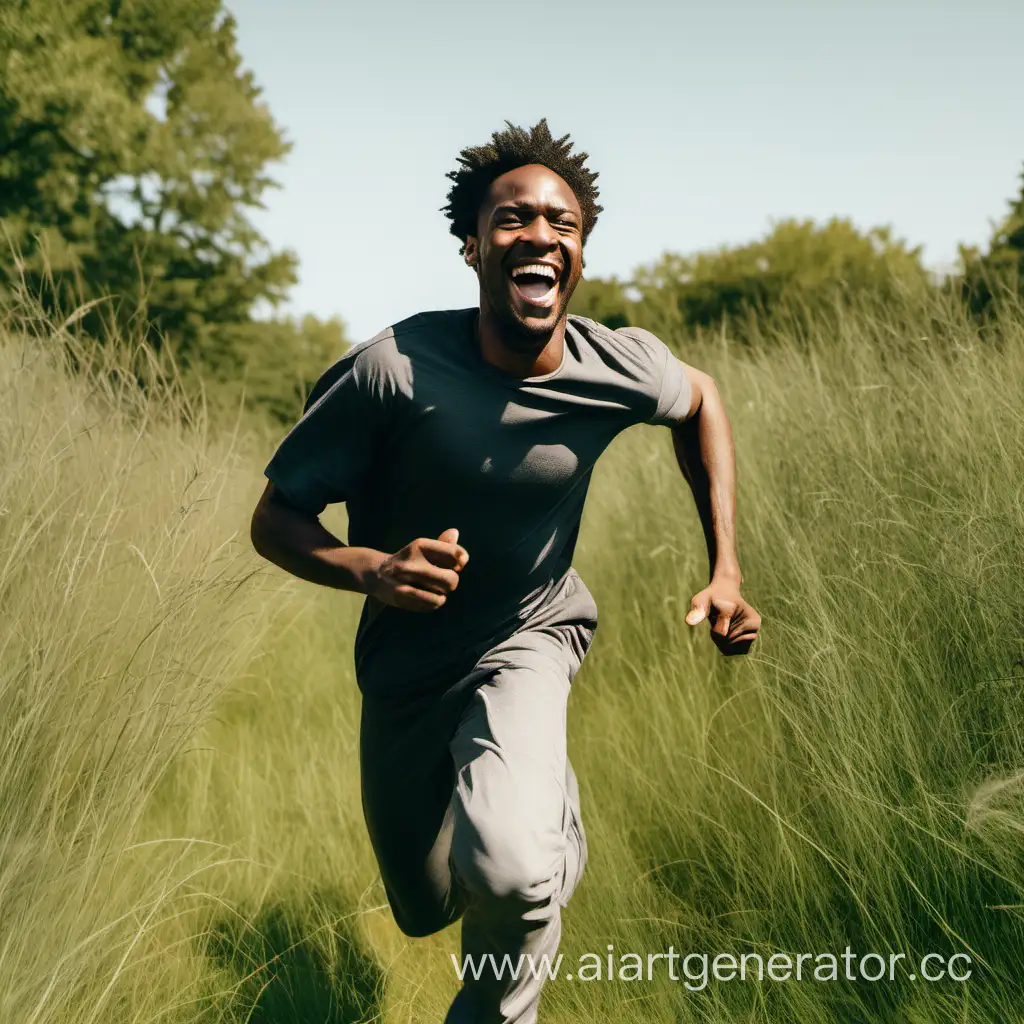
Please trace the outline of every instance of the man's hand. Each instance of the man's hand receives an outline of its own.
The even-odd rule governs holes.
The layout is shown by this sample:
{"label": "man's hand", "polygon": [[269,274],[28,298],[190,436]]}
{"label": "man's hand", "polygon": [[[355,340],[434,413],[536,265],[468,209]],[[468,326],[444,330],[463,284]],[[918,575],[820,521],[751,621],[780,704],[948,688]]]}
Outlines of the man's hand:
{"label": "man's hand", "polygon": [[757,637],[762,618],[753,607],[742,598],[738,584],[731,580],[713,580],[709,586],[695,595],[685,621],[692,626],[707,618],[711,624],[711,637],[724,656],[746,654]]}
{"label": "man's hand", "polygon": [[373,572],[368,593],[381,602],[404,610],[416,612],[431,612],[443,606],[449,594],[455,590],[459,581],[459,576],[469,557],[466,549],[458,544],[458,529],[451,528],[444,531],[437,539],[417,538],[395,553],[384,557]]}

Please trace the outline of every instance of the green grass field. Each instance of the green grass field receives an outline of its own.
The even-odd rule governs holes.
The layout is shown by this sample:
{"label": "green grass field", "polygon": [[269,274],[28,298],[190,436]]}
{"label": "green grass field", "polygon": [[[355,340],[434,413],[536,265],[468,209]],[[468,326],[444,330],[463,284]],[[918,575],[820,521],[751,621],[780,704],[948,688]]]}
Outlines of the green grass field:
{"label": "green grass field", "polygon": [[[665,430],[639,426],[620,436],[596,471],[576,565],[599,601],[602,622],[570,703],[570,754],[580,777],[591,864],[563,920],[567,966],[584,952],[825,953],[969,953],[974,971],[968,982],[716,981],[695,992],[660,969],[652,981],[550,982],[541,1014],[548,1021],[991,1024],[1024,1019],[1024,400],[1024,320],[1019,313],[983,337],[939,298],[931,306],[824,316],[802,345],[780,336],[752,352],[718,336],[683,345],[681,356],[717,378],[736,433],[743,591],[764,616],[763,635],[746,659],[726,659],[682,617],[707,575],[699,524]],[[124,376],[66,372],[60,331],[12,311],[0,342],[0,1019],[6,1024],[439,1022],[457,985],[448,953],[458,950],[458,926],[424,941],[404,938],[391,921],[362,824],[356,758],[358,697],[349,660],[360,598],[291,581],[251,552],[247,525],[275,437],[186,416],[172,388],[142,396]]]}

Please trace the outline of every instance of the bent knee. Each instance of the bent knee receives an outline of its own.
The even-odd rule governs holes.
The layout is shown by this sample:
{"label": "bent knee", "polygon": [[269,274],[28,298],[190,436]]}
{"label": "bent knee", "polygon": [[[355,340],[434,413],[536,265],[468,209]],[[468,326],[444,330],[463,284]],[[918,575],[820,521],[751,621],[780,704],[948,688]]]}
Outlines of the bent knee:
{"label": "bent knee", "polygon": [[478,899],[521,906],[547,902],[560,885],[560,875],[564,861],[564,852],[559,846],[546,843],[517,841],[495,841],[492,836],[489,842],[468,844],[462,849],[453,848],[453,868],[464,889]]}
{"label": "bent knee", "polygon": [[456,918],[440,909],[409,911],[393,906],[392,911],[395,922],[404,935],[413,938],[420,938],[432,935],[442,930],[452,923]]}
{"label": "bent knee", "polygon": [[448,922],[440,917],[414,917],[395,914],[394,918],[398,927],[404,935],[413,938],[420,938],[432,935],[442,930],[447,926]]}

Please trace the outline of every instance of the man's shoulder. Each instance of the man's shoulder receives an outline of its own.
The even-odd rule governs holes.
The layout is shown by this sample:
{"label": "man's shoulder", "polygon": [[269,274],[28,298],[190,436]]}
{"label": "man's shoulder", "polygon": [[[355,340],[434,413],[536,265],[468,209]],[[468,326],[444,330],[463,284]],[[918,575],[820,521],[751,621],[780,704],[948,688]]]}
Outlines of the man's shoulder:
{"label": "man's shoulder", "polygon": [[442,339],[463,328],[473,309],[454,309],[419,312],[386,327],[368,339],[355,343],[348,349],[343,358],[356,362],[362,367],[376,366],[382,369],[393,368],[402,364],[420,346],[436,345]]}
{"label": "man's shoulder", "polygon": [[575,314],[570,314],[568,318],[569,322],[589,335],[612,344],[621,344],[624,339],[641,341],[647,343],[662,344],[660,338],[648,329],[632,325],[612,328],[599,321]]}
{"label": "man's shoulder", "polygon": [[414,347],[418,343],[428,343],[434,338],[448,334],[459,325],[472,310],[436,310],[417,313],[387,326],[370,338],[354,343],[345,353],[341,360],[367,368],[375,366],[385,369],[400,362],[410,346]]}
{"label": "man's shoulder", "polygon": [[426,330],[446,330],[464,321],[478,310],[474,307],[420,311],[392,325],[387,329],[401,333],[413,333]]}
{"label": "man's shoulder", "polygon": [[353,344],[323,373],[307,400],[307,409],[328,391],[340,379],[351,372],[359,388],[368,394],[382,396],[399,392],[412,393],[412,360],[418,352],[438,347],[440,341],[459,329],[475,310],[471,309],[421,311],[389,325],[371,337]]}
{"label": "man's shoulder", "polygon": [[414,342],[416,339],[450,335],[453,331],[463,330],[476,308],[462,308],[458,309],[430,310],[418,312],[387,327],[363,344],[368,344],[382,340],[407,341]]}
{"label": "man's shoulder", "polygon": [[652,332],[644,328],[633,326],[626,326],[614,329],[598,321],[578,315],[570,315],[568,320],[586,339],[592,346],[600,350],[606,358],[631,367],[664,363],[666,344]]}
{"label": "man's shoulder", "polygon": [[333,364],[323,371],[308,395],[305,405],[306,412],[345,378],[349,378],[363,386],[369,381],[394,372],[396,362],[394,346],[388,343],[394,339],[390,327],[370,338],[350,345]]}

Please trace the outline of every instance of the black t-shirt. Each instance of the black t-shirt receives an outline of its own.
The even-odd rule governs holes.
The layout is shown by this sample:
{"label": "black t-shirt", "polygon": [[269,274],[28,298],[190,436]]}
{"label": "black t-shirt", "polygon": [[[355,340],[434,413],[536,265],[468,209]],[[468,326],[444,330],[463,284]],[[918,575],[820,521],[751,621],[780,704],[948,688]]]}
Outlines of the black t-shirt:
{"label": "black t-shirt", "polygon": [[634,327],[615,331],[580,316],[568,316],[561,366],[542,377],[517,378],[483,360],[475,344],[475,309],[420,313],[353,347],[321,377],[309,398],[304,416],[283,440],[265,472],[291,503],[316,515],[331,503],[346,502],[349,524],[347,543],[393,553],[418,536],[435,538],[453,526],[470,556],[457,588],[440,609],[425,613],[409,612],[366,598],[355,644],[357,676],[364,693],[396,694],[444,687],[445,674],[517,630],[574,619],[596,625],[597,606],[571,564],[593,465],[618,432],[636,423],[669,424],[686,418],[691,388],[683,366],[654,335]]}

